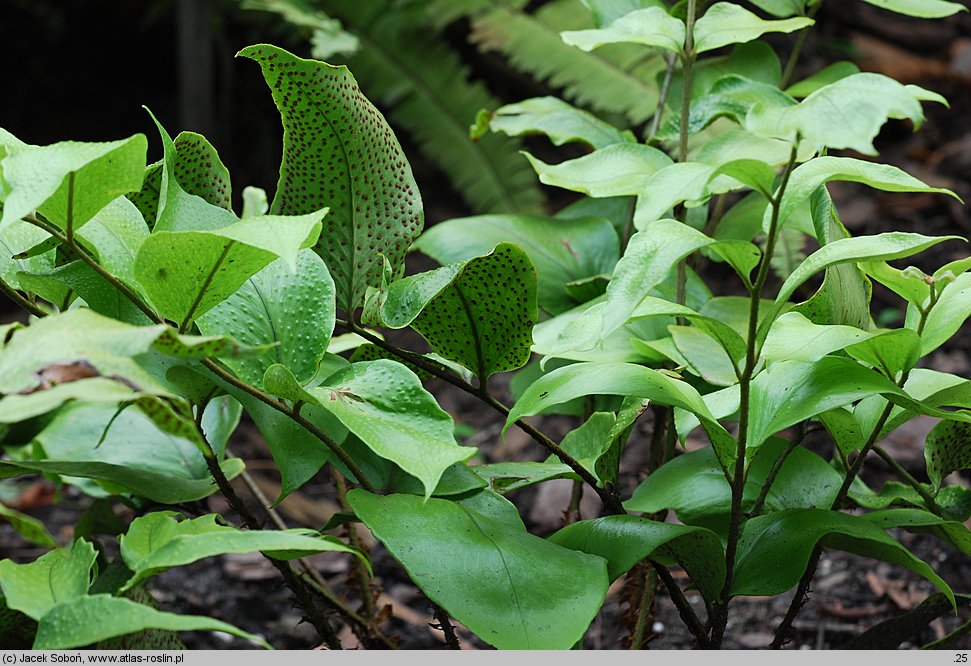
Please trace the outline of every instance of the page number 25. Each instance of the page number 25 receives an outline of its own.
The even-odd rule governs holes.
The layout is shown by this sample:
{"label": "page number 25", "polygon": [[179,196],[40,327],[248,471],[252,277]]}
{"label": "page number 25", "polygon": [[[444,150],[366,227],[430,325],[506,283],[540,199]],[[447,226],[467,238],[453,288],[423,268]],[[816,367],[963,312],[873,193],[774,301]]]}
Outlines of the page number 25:
{"label": "page number 25", "polygon": [[968,663],[968,653],[955,653],[954,663]]}

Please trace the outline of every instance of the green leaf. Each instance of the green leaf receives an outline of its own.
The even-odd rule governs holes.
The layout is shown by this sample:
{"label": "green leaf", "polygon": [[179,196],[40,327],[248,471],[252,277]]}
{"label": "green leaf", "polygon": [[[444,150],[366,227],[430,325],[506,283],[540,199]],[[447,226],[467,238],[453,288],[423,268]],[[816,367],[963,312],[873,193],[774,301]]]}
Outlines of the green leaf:
{"label": "green leaf", "polygon": [[27,541],[39,546],[49,548],[56,548],[61,545],[41,521],[21,512],[0,504],[0,519],[10,524],[14,531]]}
{"label": "green leaf", "polygon": [[[931,187],[895,167],[851,158],[825,156],[814,159],[799,166],[793,171],[780,205],[779,218],[780,224],[784,224],[800,205],[814,193],[819,186],[831,181],[859,182],[880,190],[892,192],[932,192],[949,194],[956,197],[953,193],[945,189]],[[767,212],[763,222],[763,230],[767,232],[771,214]]]}
{"label": "green leaf", "polygon": [[[300,386],[286,368],[277,364],[268,369],[263,383],[268,392],[290,400],[315,404],[330,412],[378,455],[394,462],[425,485],[426,499],[432,493],[445,469],[474,455],[477,449],[456,445],[453,433],[454,425],[451,417],[439,407],[434,398],[422,388],[419,379],[405,367],[391,361],[379,360],[354,364],[329,377],[324,386],[306,389]],[[396,434],[393,438],[387,436],[390,431]]]}
{"label": "green leaf", "polygon": [[725,2],[720,2],[709,7],[705,14],[696,21],[694,28],[695,53],[701,53],[732,44],[749,42],[768,32],[776,32],[787,33],[802,29],[814,24],[812,19],[801,17],[778,20],[763,20],[755,14],[736,4]]}
{"label": "green leaf", "polygon": [[92,249],[99,264],[110,273],[130,286],[137,285],[134,270],[135,259],[139,248],[149,234],[148,226],[134,205],[126,199],[119,197],[100,210],[78,233],[79,240],[86,246]]}
{"label": "green leaf", "polygon": [[247,47],[237,54],[258,62],[280,110],[284,126],[284,151],[279,184],[270,209],[274,214],[303,215],[327,206],[331,208],[317,248],[336,284],[338,308],[350,313],[361,303],[368,285],[378,286],[383,273],[383,256],[390,261],[395,278],[404,271],[404,255],[424,224],[421,199],[408,162],[384,118],[362,94],[348,69],[297,57],[274,46],[264,44]]}
{"label": "green leaf", "polygon": [[725,555],[720,539],[707,529],[654,521],[627,515],[618,515],[577,522],[560,530],[549,537],[550,542],[575,550],[602,557],[607,560],[610,580],[615,580],[646,558],[673,560],[682,566],[708,603],[715,602],[724,584],[725,570]]}
{"label": "green leaf", "polygon": [[470,466],[471,470],[488,483],[488,487],[495,492],[504,494],[551,480],[563,478],[580,479],[572,469],[563,463],[553,462],[541,462],[526,461],[522,462],[504,462],[482,465]]}
{"label": "green leaf", "polygon": [[822,247],[807,258],[782,285],[775,303],[780,304],[788,300],[795,290],[813,275],[826,268],[843,263],[898,259],[908,257],[923,251],[941,242],[961,238],[956,236],[930,237],[915,233],[897,232],[888,232],[882,234],[852,238],[838,239]]}
{"label": "green leaf", "polygon": [[[281,491],[273,503],[277,504],[306,483],[331,459],[331,451],[315,436],[288,416],[248,394],[227,385],[226,389],[240,402],[265,440],[281,476]],[[311,403],[301,410],[301,415],[319,427],[338,443],[343,442],[347,435],[347,430],[331,413]]]}
{"label": "green leaf", "polygon": [[[35,439],[42,449],[44,458],[35,462],[55,473],[96,479],[108,492],[130,493],[168,504],[195,500],[217,491],[205,461],[194,441],[161,431],[150,419],[137,409],[130,407],[119,412],[117,405],[76,403],[61,409],[50,423]],[[230,433],[213,431],[211,427],[207,434],[211,445],[218,450],[223,448]],[[235,477],[242,469],[242,462],[234,459],[224,463],[226,470]]]}
{"label": "green leaf", "polygon": [[[212,206],[231,211],[231,182],[229,172],[222,162],[216,150],[203,135],[192,132],[180,132],[173,142],[160,126],[166,162],[159,162],[147,167],[141,190],[126,196],[137,207],[146,222],[155,227],[161,194],[165,193],[166,205],[169,209],[166,217],[170,218],[179,206],[175,198],[187,195],[199,197]],[[163,228],[172,225],[174,221],[167,219],[163,221]],[[210,210],[210,215],[217,219],[221,214]],[[173,189],[177,185],[184,193],[178,193]],[[165,190],[162,185],[163,178],[167,180]],[[216,227],[224,225],[216,223]]]}
{"label": "green leaf", "polygon": [[738,371],[732,359],[725,350],[716,344],[711,344],[716,341],[709,335],[697,327],[679,326],[670,326],[669,330],[673,341],[678,350],[688,363],[690,371],[710,384],[717,386],[731,386],[738,382]]}
{"label": "green leaf", "polygon": [[[375,454],[357,437],[349,436],[342,446],[348,454],[357,464],[363,475],[380,494],[403,493],[423,496],[425,492],[422,482],[402,469],[394,463]],[[487,483],[476,474],[473,468],[463,463],[456,463],[445,470],[431,496],[446,497],[466,496],[485,487]],[[333,464],[351,480],[358,480],[354,474],[345,468],[339,459],[334,459]]]}
{"label": "green leaf", "polygon": [[[794,310],[804,315],[816,324],[848,325],[863,329],[869,328],[871,318],[870,314],[871,284],[859,267],[853,263],[845,263],[826,268],[822,286],[810,299],[796,306]],[[820,186],[811,196],[809,209],[815,236],[821,246],[851,236],[840,220],[834,205],[825,187]]]}
{"label": "green leaf", "polygon": [[112,597],[106,593],[79,598],[56,606],[40,620],[33,648],[48,650],[84,647],[105,639],[150,629],[161,629],[173,631],[217,631],[241,637],[267,649],[272,649],[264,639],[221,621],[202,616],[180,615],[160,611],[124,598]]}
{"label": "green leaf", "polygon": [[920,338],[916,333],[908,329],[882,331],[865,340],[847,347],[846,352],[851,356],[880,370],[889,378],[895,378],[899,373],[911,370],[916,364],[920,357]]}
{"label": "green leaf", "polygon": [[792,16],[796,14],[804,14],[808,0],[749,0],[750,3],[762,9],[773,16],[784,18]]}
{"label": "green leaf", "polygon": [[820,509],[809,509],[778,512],[752,519],[745,523],[739,543],[731,594],[736,595],[751,595],[768,596],[782,593],[795,585],[805,570],[812,550],[817,544],[888,562],[905,568],[927,579],[942,591],[954,605],[954,596],[949,586],[930,567],[866,518]]}
{"label": "green leaf", "polygon": [[809,362],[817,361],[829,354],[870,338],[879,333],[862,330],[851,326],[835,325],[819,325],[815,324],[798,312],[788,312],[779,317],[772,326],[762,348],[762,356],[769,362],[789,360]]}
{"label": "green leaf", "polygon": [[501,243],[488,255],[408,277],[384,286],[369,297],[364,313],[365,322],[397,329],[409,326],[421,334],[437,354],[472,371],[482,384],[494,373],[519,369],[529,361],[532,328],[538,317],[536,301],[536,272],[527,254],[515,244]]}
{"label": "green leaf", "polygon": [[167,389],[132,358],[154,352],[178,358],[193,360],[212,357],[233,357],[263,351],[244,346],[228,337],[179,336],[171,327],[164,325],[136,327],[100,315],[86,308],[78,308],[59,315],[46,317],[16,331],[0,355],[0,393],[6,394],[5,400],[20,392],[23,396],[99,376],[113,380],[131,391],[167,395]]}
{"label": "green leaf", "polygon": [[16,150],[1,160],[6,194],[0,221],[0,229],[37,210],[62,230],[77,230],[116,197],[139,189],[142,182],[147,146],[145,135],[137,134],[127,139],[103,143],[62,142],[42,147],[31,146]]}
{"label": "green leaf", "polygon": [[[964,273],[945,286],[939,285],[940,295],[934,306],[926,317],[921,335],[921,356],[925,356],[939,347],[959,331],[964,322],[971,314],[971,273]],[[909,305],[907,315],[907,327],[917,329],[920,317],[915,307]]]}
{"label": "green leaf", "polygon": [[688,226],[672,220],[660,220],[653,224],[651,232],[643,231],[636,233],[631,237],[626,251],[618,263],[607,289],[607,297],[603,320],[603,333],[608,333],[626,322],[641,302],[651,291],[665,280],[679,261],[693,252],[715,241]]}
{"label": "green leaf", "polygon": [[859,68],[855,63],[848,61],[837,61],[786,88],[785,93],[795,98],[804,98],[825,86],[860,72]]}
{"label": "green leaf", "polygon": [[179,324],[184,331],[195,317],[204,313],[233,294],[251,277],[277,258],[282,258],[291,270],[295,270],[298,251],[314,243],[320,233],[322,217],[328,212],[324,209],[310,214],[290,217],[276,216],[249,218],[226,227],[209,231],[156,232],[143,242],[135,261],[135,277],[160,315]]}
{"label": "green leaf", "polygon": [[[55,262],[55,252],[52,248],[34,256],[13,258],[31,249],[51,238],[47,233],[35,226],[18,218],[0,231],[0,279],[16,289],[22,288],[18,273],[45,273],[54,268]],[[22,287],[28,291],[30,287]]]}
{"label": "green leaf", "polygon": [[589,154],[554,165],[548,164],[527,153],[525,155],[544,184],[583,193],[596,198],[641,194],[651,179],[652,175],[671,164],[670,158],[658,149],[646,145],[633,143],[617,143],[599,149]]}
{"label": "green leaf", "polygon": [[181,516],[173,512],[164,511],[150,513],[133,521],[126,534],[120,538],[121,556],[132,574],[121,590],[130,589],[152,576],[174,567],[186,565],[205,558],[223,554],[262,551],[278,559],[291,559],[325,551],[335,551],[355,554],[367,563],[363,555],[333,537],[323,537],[313,530],[303,529],[245,531],[229,526],[216,524],[218,516],[211,514],[190,520],[180,520]]}
{"label": "green leaf", "polygon": [[927,472],[936,492],[939,489],[944,478],[951,473],[958,470],[971,468],[971,424],[953,421],[940,421],[928,434],[925,441],[924,452]]}
{"label": "green leaf", "polygon": [[891,381],[874,371],[852,360],[838,357],[827,357],[815,362],[784,361],[773,365],[755,377],[752,383],[748,448],[753,450],[773,434],[813,416],[851,403],[876,393],[881,393],[892,399],[906,395]]}
{"label": "green leaf", "polygon": [[[912,641],[936,619],[955,612],[949,599],[943,593],[935,593],[926,598],[917,607],[878,623],[872,626],[843,645],[840,649],[845,650],[894,650],[905,641]],[[971,601],[971,596],[964,594],[957,594],[956,599],[961,606],[968,606]]]}
{"label": "green leaf", "polygon": [[878,154],[872,142],[887,119],[909,118],[918,129],[925,118],[916,92],[886,76],[873,73],[859,73],[842,78],[813,92],[797,105],[790,107],[776,107],[758,106],[751,111],[746,119],[745,128],[755,133],[793,141],[797,135],[815,148],[852,149],[866,155]]}
{"label": "green leaf", "polygon": [[966,7],[958,3],[941,0],[862,0],[868,3],[887,10],[920,18],[941,18],[953,15],[961,11],[967,11]]}
{"label": "green leaf", "polygon": [[8,608],[19,611],[35,620],[39,620],[51,609],[58,605],[83,597],[87,592],[91,579],[91,574],[97,555],[94,545],[87,541],[79,539],[66,548],[59,548],[49,552],[32,562],[24,564],[18,564],[9,559],[0,560],[0,583]]}
{"label": "green leaf", "polygon": [[[482,213],[534,212],[539,210],[543,197],[528,165],[518,155],[520,142],[494,134],[470,142],[467,127],[479,109],[496,107],[501,104],[481,79],[473,76],[467,60],[435,30],[430,30],[426,14],[431,12],[426,3],[415,3],[407,7],[388,0],[376,0],[364,6],[340,1],[327,2],[322,5],[333,16],[339,18],[363,45],[343,61],[354,74],[365,94],[386,112],[390,124],[398,131],[405,130],[426,158],[438,167],[474,211]],[[313,57],[329,61],[328,51],[337,45],[335,39],[315,29]]]}
{"label": "green leaf", "polygon": [[924,532],[932,534],[938,538],[954,546],[965,555],[971,554],[971,531],[962,522],[943,519],[925,510],[906,508],[899,508],[873,512],[864,514],[863,518],[876,524],[884,530],[903,528],[915,532]]}
{"label": "green leaf", "polygon": [[321,258],[308,248],[297,253],[295,270],[291,270],[282,258],[274,261],[251,277],[234,293],[196,320],[200,331],[207,335],[228,335],[250,346],[270,346],[263,356],[226,360],[226,365],[240,378],[252,386],[260,387],[267,367],[279,362],[290,369],[300,383],[305,383],[314,377],[328,348],[335,321],[335,297],[334,284]]}
{"label": "green leaf", "polygon": [[583,142],[596,149],[603,148],[613,144],[634,142],[636,138],[628,131],[621,131],[586,111],[579,109],[556,97],[545,96],[525,100],[521,102],[505,105],[496,110],[489,119],[489,127],[496,132],[502,132],[510,136],[539,133],[547,136],[556,147],[572,142]]}
{"label": "green leaf", "polygon": [[595,395],[616,395],[646,398],[658,403],[683,408],[697,415],[710,438],[725,469],[730,469],[735,456],[734,440],[715,419],[696,390],[688,384],[646,367],[623,363],[578,363],[555,370],[532,383],[509,412],[503,432],[518,419],[537,414],[550,406],[566,402],[580,396]]}
{"label": "green leaf", "polygon": [[[679,521],[693,525],[705,525],[722,534],[726,533],[731,509],[732,491],[712,449],[707,447],[675,457],[650,474],[635,490],[632,497],[623,504],[627,510],[649,514],[668,509],[676,510]],[[831,506],[842,483],[842,475],[816,454],[802,447],[795,447],[781,466],[765,499],[764,512]],[[748,466],[742,502],[743,511],[749,511],[759,496],[772,469],[789,444],[785,439],[771,438],[757,451]]]}
{"label": "green leaf", "polygon": [[607,568],[603,559],[564,548],[527,533],[523,528],[445,500],[431,499],[424,502],[419,497],[408,495],[378,496],[352,489],[347,498],[355,512],[396,559],[403,564],[412,580],[435,602],[486,642],[500,649],[569,649],[581,638],[602,604],[608,587]]}
{"label": "green leaf", "polygon": [[619,43],[631,43],[657,47],[676,52],[683,51],[685,39],[685,27],[684,22],[670,15],[665,9],[658,7],[651,7],[633,11],[616,19],[607,28],[576,31],[567,31],[562,33],[562,40],[587,52],[604,45]]}
{"label": "green leaf", "polygon": [[582,217],[575,219],[558,219],[536,216],[507,215],[503,216],[479,216],[453,219],[436,224],[420,236],[414,247],[444,265],[485,255],[501,242],[515,243],[527,253],[538,274],[538,306],[553,314],[566,311],[578,303],[563,287],[568,283],[613,271],[619,256],[619,242],[617,234],[607,220],[597,217]]}

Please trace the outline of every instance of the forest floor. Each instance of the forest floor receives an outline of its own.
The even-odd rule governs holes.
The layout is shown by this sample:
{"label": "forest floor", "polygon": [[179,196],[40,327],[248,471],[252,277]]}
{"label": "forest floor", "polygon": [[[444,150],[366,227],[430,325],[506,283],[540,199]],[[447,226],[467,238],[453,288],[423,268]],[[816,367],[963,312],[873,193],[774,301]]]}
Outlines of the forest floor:
{"label": "forest floor", "polygon": [[[838,19],[821,27],[819,48],[809,53],[826,53],[825,43],[840,43],[865,70],[876,71],[941,92],[952,102],[949,110],[930,105],[927,124],[915,135],[904,122],[892,123],[880,137],[881,160],[897,165],[934,186],[947,187],[971,202],[971,37],[971,19],[966,14],[947,22],[887,21],[867,9],[846,10],[831,2]],[[275,569],[258,554],[215,557],[155,577],[149,590],[165,611],[211,615],[261,635],[278,648],[307,649],[319,645],[313,631],[301,618]],[[929,583],[903,569],[837,551],[826,550],[808,602],[795,625],[791,649],[838,649],[867,627],[916,607],[934,589]],[[954,233],[971,238],[971,213],[965,205],[942,196],[876,194],[853,185],[837,185],[830,188],[845,223],[852,233],[875,233],[889,228],[935,235]],[[433,613],[400,566],[362,529],[374,560],[375,582],[383,591],[377,605],[391,607],[383,629],[405,649],[435,649],[443,646],[442,632],[431,627]],[[544,459],[546,454],[514,429],[499,446],[499,419],[476,401],[435,380],[428,387],[484,453],[482,462]],[[15,488],[7,483],[0,499],[44,521],[64,543],[71,538],[74,522],[90,501],[69,487],[58,496],[51,482],[31,478]],[[767,646],[789,603],[789,594],[774,598],[737,597],[732,606],[725,647],[753,649]],[[520,491],[512,496],[532,533],[546,535],[560,528],[570,492],[569,480]],[[291,526],[323,526],[337,510],[329,474],[323,472],[279,505],[280,516]],[[898,532],[894,536],[933,567],[958,592],[971,593],[971,559],[927,535]],[[583,642],[587,649],[624,648],[624,601],[616,584]],[[268,496],[275,497],[279,481],[267,451],[253,428],[245,423],[231,444]],[[933,421],[918,417],[895,433],[885,447],[913,476],[924,476],[922,442]],[[658,596],[651,649],[690,649],[692,641],[666,595]],[[971,377],[971,328],[967,326],[925,362],[927,367]],[[357,585],[348,558],[326,553],[309,559],[338,593]],[[900,635],[902,648],[922,645],[945,636],[970,617],[968,607],[940,618],[913,636]],[[631,489],[640,481],[650,419],[638,426],[621,464]],[[27,562],[42,553],[18,537],[7,524],[0,524],[0,556]],[[190,648],[231,649],[253,646],[224,634],[194,633],[183,635]],[[921,256],[928,269],[967,255],[967,245],[951,242]],[[898,324],[903,314],[896,299],[875,287],[874,300],[884,325]],[[892,476],[880,459],[869,460],[862,477],[873,488]],[[543,424],[552,435],[561,435],[578,424],[561,417]],[[463,649],[488,648],[475,637],[458,628]],[[207,508],[235,519],[222,499],[210,498]],[[599,508],[596,498],[584,498],[583,517],[594,517]],[[443,219],[456,212],[446,206],[429,210],[429,220]],[[347,629],[341,634],[346,647],[355,647],[354,636]],[[971,486],[971,475],[955,475],[950,481]],[[954,647],[971,648],[971,636],[965,636]],[[810,57],[805,64],[809,71],[823,65]],[[700,595],[688,590],[688,599],[700,607]]]}

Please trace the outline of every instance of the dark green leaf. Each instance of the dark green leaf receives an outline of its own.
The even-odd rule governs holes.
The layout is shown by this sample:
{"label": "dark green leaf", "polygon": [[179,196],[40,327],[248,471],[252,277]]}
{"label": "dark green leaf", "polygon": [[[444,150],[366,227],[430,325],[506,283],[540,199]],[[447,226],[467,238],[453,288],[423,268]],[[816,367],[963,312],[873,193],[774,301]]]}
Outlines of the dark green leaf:
{"label": "dark green leaf", "polygon": [[382,276],[384,257],[391,263],[394,278],[403,274],[405,253],[423,226],[421,199],[408,162],[384,118],[362,94],[348,69],[297,57],[274,46],[263,44],[245,48],[238,54],[258,62],[284,122],[285,140],[280,182],[270,209],[274,214],[303,215],[328,205],[330,210],[317,248],[335,281],[338,307],[350,314],[361,303],[368,285],[377,286]]}
{"label": "dark green leaf", "polygon": [[580,639],[602,604],[608,585],[606,562],[600,558],[573,551],[529,534],[522,528],[448,501],[434,498],[423,502],[420,497],[409,495],[378,496],[352,489],[347,498],[358,516],[406,569],[414,582],[436,603],[488,643],[500,649],[569,649]]}

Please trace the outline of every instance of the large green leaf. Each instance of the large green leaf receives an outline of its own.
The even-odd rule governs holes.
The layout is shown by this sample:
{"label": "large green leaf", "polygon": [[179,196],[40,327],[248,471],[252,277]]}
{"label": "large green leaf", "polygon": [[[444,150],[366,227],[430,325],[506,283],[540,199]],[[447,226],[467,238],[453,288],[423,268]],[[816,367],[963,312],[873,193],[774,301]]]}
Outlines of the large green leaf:
{"label": "large green leaf", "polygon": [[91,543],[82,539],[74,542],[71,546],[50,551],[34,561],[26,564],[18,564],[9,559],[0,560],[0,586],[6,599],[7,607],[21,612],[37,621],[53,607],[85,596],[91,581],[91,571],[97,557],[97,552]]}
{"label": "large green leaf", "polygon": [[574,523],[549,536],[550,541],[565,547],[603,557],[608,563],[608,573],[612,581],[618,578],[644,559],[651,557],[673,561],[684,567],[694,584],[709,603],[715,601],[724,584],[725,570],[725,554],[719,537],[707,529],[654,521],[630,515],[616,515]]}
{"label": "large green leaf", "polygon": [[217,631],[241,637],[265,648],[272,649],[264,639],[221,621],[207,617],[163,612],[125,598],[113,597],[106,593],[83,597],[55,606],[40,620],[33,648],[39,650],[57,650],[89,646],[105,639],[150,629],[162,629],[172,631]]}
{"label": "large green leaf", "polygon": [[363,316],[366,323],[398,329],[409,325],[423,336],[437,354],[470,369],[483,385],[493,373],[518,369],[529,361],[532,339],[531,330],[538,317],[536,298],[536,272],[527,254],[516,245],[501,242],[490,254],[382,285],[382,290],[370,293]]}
{"label": "large green leaf", "polygon": [[347,498],[356,514],[404,567],[427,596],[488,643],[500,649],[569,649],[581,638],[602,604],[608,587],[607,567],[604,559],[564,548],[527,533],[521,522],[502,521],[473,509],[445,500],[403,495],[378,496],[352,489]]}
{"label": "large green leaf", "polygon": [[642,194],[653,174],[671,165],[671,159],[658,149],[642,144],[624,142],[612,144],[586,155],[554,165],[548,164],[526,153],[527,157],[543,183],[600,198]]}
{"label": "large green leaf", "polygon": [[290,559],[326,551],[336,551],[356,554],[366,562],[361,554],[333,537],[322,537],[319,533],[306,529],[270,530],[240,530],[231,526],[217,524],[217,515],[211,514],[188,520],[180,520],[181,516],[173,512],[164,511],[151,513],[133,521],[126,534],[120,538],[121,556],[132,574],[121,590],[130,589],[152,576],[174,567],[186,565],[204,558],[223,554],[262,551],[280,559]]}
{"label": "large green leaf", "polygon": [[807,27],[815,22],[810,18],[798,17],[781,20],[763,20],[755,14],[736,4],[725,2],[720,2],[711,6],[696,22],[694,28],[695,52],[701,53],[732,44],[749,42],[768,32],[778,32],[787,33]]}
{"label": "large green leaf", "polygon": [[569,309],[579,302],[564,288],[567,284],[595,276],[611,273],[619,258],[619,240],[610,222],[598,217],[582,217],[574,219],[558,219],[536,216],[514,215],[495,215],[451,219],[435,225],[419,237],[414,247],[444,265],[484,255],[501,242],[515,243],[527,253],[538,274],[538,305],[546,311],[555,314]]}
{"label": "large green leaf", "polygon": [[245,48],[237,54],[257,61],[281,113],[284,126],[284,151],[279,184],[271,206],[271,213],[295,215],[307,214],[326,206],[330,208],[317,248],[335,281],[338,307],[349,313],[360,305],[368,285],[378,286],[383,272],[383,257],[390,261],[395,278],[403,273],[405,253],[424,225],[421,201],[409,164],[385,119],[362,94],[348,69],[297,57],[274,46],[263,44]]}
{"label": "large green leaf", "polygon": [[[863,329],[869,328],[870,319],[870,302],[872,286],[859,266],[853,263],[844,263],[826,268],[822,286],[810,299],[796,306],[795,310],[817,324],[848,325]],[[825,187],[821,186],[811,195],[809,208],[815,237],[821,246],[851,236],[840,220],[834,204]],[[790,218],[789,225],[794,221]]]}
{"label": "large green leaf", "polygon": [[[75,403],[59,411],[50,424],[34,438],[42,452],[32,464],[27,461],[12,463],[27,469],[34,469],[71,477],[75,476],[94,479],[106,491],[114,493],[129,493],[167,504],[191,501],[210,495],[217,491],[204,459],[193,441],[162,431],[138,409],[130,406],[119,413],[116,405]],[[220,406],[215,401],[204,415],[203,425],[210,443],[217,451],[223,449],[230,433],[216,427],[215,412]],[[224,472],[231,476],[238,476],[243,466],[239,459],[228,459],[223,464]]]}
{"label": "large green leaf", "polygon": [[164,325],[136,327],[100,315],[86,308],[78,308],[59,315],[46,317],[16,331],[0,355],[0,392],[12,399],[19,392],[22,396],[100,376],[114,380],[129,390],[166,394],[166,389],[133,358],[155,352],[182,359],[199,359],[211,357],[231,357],[262,352],[259,348],[249,348],[230,338],[177,335],[171,327]]}
{"label": "large green leaf", "polygon": [[289,400],[315,404],[332,413],[345,427],[356,435],[376,454],[394,462],[425,485],[426,497],[431,495],[445,469],[474,455],[477,449],[457,446],[453,434],[454,424],[451,417],[439,407],[434,398],[423,389],[417,377],[401,364],[385,360],[356,363],[327,378],[324,386],[303,389],[286,367],[277,364],[268,369],[264,382],[266,391]]}
{"label": "large green leaf", "polygon": [[745,522],[739,543],[731,593],[735,595],[755,595],[766,596],[780,594],[794,585],[804,573],[812,551],[817,544],[881,560],[904,567],[930,581],[947,596],[954,606],[955,600],[950,587],[924,562],[911,553],[872,522],[862,517],[821,509],[780,511]]}
{"label": "large green leaf", "polygon": [[689,384],[649,368],[627,363],[576,363],[553,371],[531,384],[509,412],[504,430],[520,418],[537,414],[549,407],[581,396],[596,395],[616,395],[646,398],[658,403],[683,408],[697,415],[712,441],[724,469],[730,469],[735,457],[735,441],[713,416],[696,390]]}
{"label": "large green leaf", "polygon": [[148,227],[135,205],[126,199],[119,197],[99,211],[78,234],[80,242],[92,250],[100,265],[111,274],[119,278],[129,286],[136,286],[134,271],[135,259],[139,248],[149,234]]}
{"label": "large green leaf", "polygon": [[777,304],[787,301],[797,288],[815,274],[829,267],[844,263],[905,258],[923,251],[941,242],[961,238],[956,236],[932,237],[914,233],[898,232],[889,232],[878,235],[839,239],[824,246],[812,254],[784,281],[776,300]]}
{"label": "large green leaf", "polygon": [[659,7],[651,7],[633,11],[616,19],[605,28],[563,32],[562,37],[565,43],[575,46],[585,51],[590,51],[601,46],[618,43],[632,43],[662,48],[670,51],[679,52],[683,49],[685,40],[685,26],[683,21],[670,15],[666,10]]}
{"label": "large green leaf", "polygon": [[909,118],[918,129],[924,119],[920,101],[922,94],[888,77],[873,73],[858,73],[838,80],[815,91],[796,106],[788,107],[756,107],[748,116],[745,124],[747,129],[756,133],[792,140],[797,136],[816,148],[852,149],[867,155],[877,155],[872,142],[887,119]]}
{"label": "large green leaf", "polygon": [[[720,533],[726,533],[732,502],[732,491],[711,448],[705,448],[678,456],[653,472],[636,488],[632,496],[624,505],[626,509],[648,514],[668,509],[676,510],[679,520],[688,524],[708,526]],[[790,452],[780,468],[765,499],[763,512],[831,506],[842,483],[842,475],[819,456],[800,446]],[[747,470],[742,506],[744,511],[749,511],[761,492],[772,469],[789,444],[785,439],[773,438],[764,444],[755,454]]]}
{"label": "large green leaf", "polygon": [[[880,190],[892,192],[932,192],[956,195],[945,189],[931,187],[897,168],[893,166],[843,157],[823,156],[809,161],[793,170],[779,209],[778,219],[780,224],[784,224],[802,203],[812,195],[819,186],[831,181],[859,182]],[[771,216],[771,211],[767,211],[763,220],[763,229],[767,232]]]}
{"label": "large green leaf", "polygon": [[308,248],[297,253],[295,270],[291,270],[284,259],[276,260],[251,277],[233,294],[200,317],[197,321],[200,331],[207,335],[229,335],[250,346],[271,346],[262,356],[227,360],[226,365],[239,377],[251,385],[259,387],[267,368],[274,363],[281,363],[291,370],[299,382],[305,383],[315,376],[326,351],[333,331],[335,315],[334,284],[321,258]]}
{"label": "large green leaf", "polygon": [[[159,189],[157,201],[154,205],[139,194],[136,198],[140,200],[142,205],[149,214],[145,219],[152,223],[153,230],[171,232],[198,231],[207,231],[224,227],[233,224],[237,218],[229,209],[209,202],[210,197],[204,197],[206,188],[183,188],[179,179],[180,166],[181,162],[178,149],[168,133],[154,115],[148,111],[156,125],[163,145],[163,159],[160,169]],[[146,179],[152,175],[147,172]],[[152,198],[149,191],[146,196]]]}
{"label": "large green leaf", "polygon": [[[926,316],[921,334],[921,356],[926,355],[938,348],[958,332],[965,321],[971,314],[971,273],[966,272],[959,275],[950,283],[942,282],[937,285],[939,296],[934,306]],[[907,327],[916,329],[920,321],[921,317],[915,306],[910,304],[907,313]],[[923,281],[918,277],[915,281]]]}
{"label": "large green leaf", "polygon": [[832,356],[814,362],[786,361],[775,364],[758,375],[752,382],[750,422],[748,448],[757,447],[773,434],[813,416],[879,393],[893,400],[900,400],[910,403],[915,402],[891,380],[851,359]]}
{"label": "large green leaf", "polygon": [[[141,190],[128,196],[150,226],[155,226],[160,200],[164,192],[168,218],[173,215],[178,207],[177,197],[188,199],[187,195],[198,197],[213,206],[231,211],[232,195],[230,175],[214,147],[202,135],[192,132],[180,132],[173,143],[163,128],[159,127],[162,137],[165,160],[147,167]],[[215,211],[209,211],[208,217],[218,218],[226,216]],[[174,222],[167,219],[170,231]],[[177,185],[184,194],[175,191]],[[166,179],[166,187],[161,186]],[[216,227],[225,225],[216,223]]]}
{"label": "large green leaf", "polygon": [[504,105],[491,114],[488,122],[491,130],[513,136],[537,133],[545,134],[554,145],[558,146],[571,142],[583,142],[596,149],[619,143],[633,142],[636,138],[628,131],[621,131],[588,112],[573,106],[557,97],[545,96],[525,100],[521,102]]}
{"label": "large green leaf", "polygon": [[961,11],[968,11],[963,4],[941,0],[862,0],[875,6],[905,15],[921,18],[941,18],[953,15]]}
{"label": "large green leaf", "polygon": [[144,172],[147,141],[144,135],[137,134],[127,139],[103,143],[62,142],[42,147],[33,146],[16,149],[2,160],[3,189],[6,193],[0,225],[0,229],[37,210],[62,230],[76,230],[91,219],[99,210],[117,197],[140,188]]}
{"label": "large green leaf", "polygon": [[877,511],[864,514],[863,518],[870,521],[884,529],[902,528],[916,532],[924,532],[932,534],[938,538],[953,545],[965,555],[971,555],[971,531],[960,521],[944,519],[928,511],[911,508],[895,508],[881,511]]}
{"label": "large green leaf", "polygon": [[295,270],[298,250],[313,244],[320,233],[322,217],[327,213],[326,209],[300,216],[268,216],[249,218],[219,229],[208,231],[187,231],[179,232],[157,231],[142,243],[135,261],[135,277],[160,315],[179,324],[185,331],[193,320],[233,294],[251,277],[277,258],[282,258],[291,270]]}

